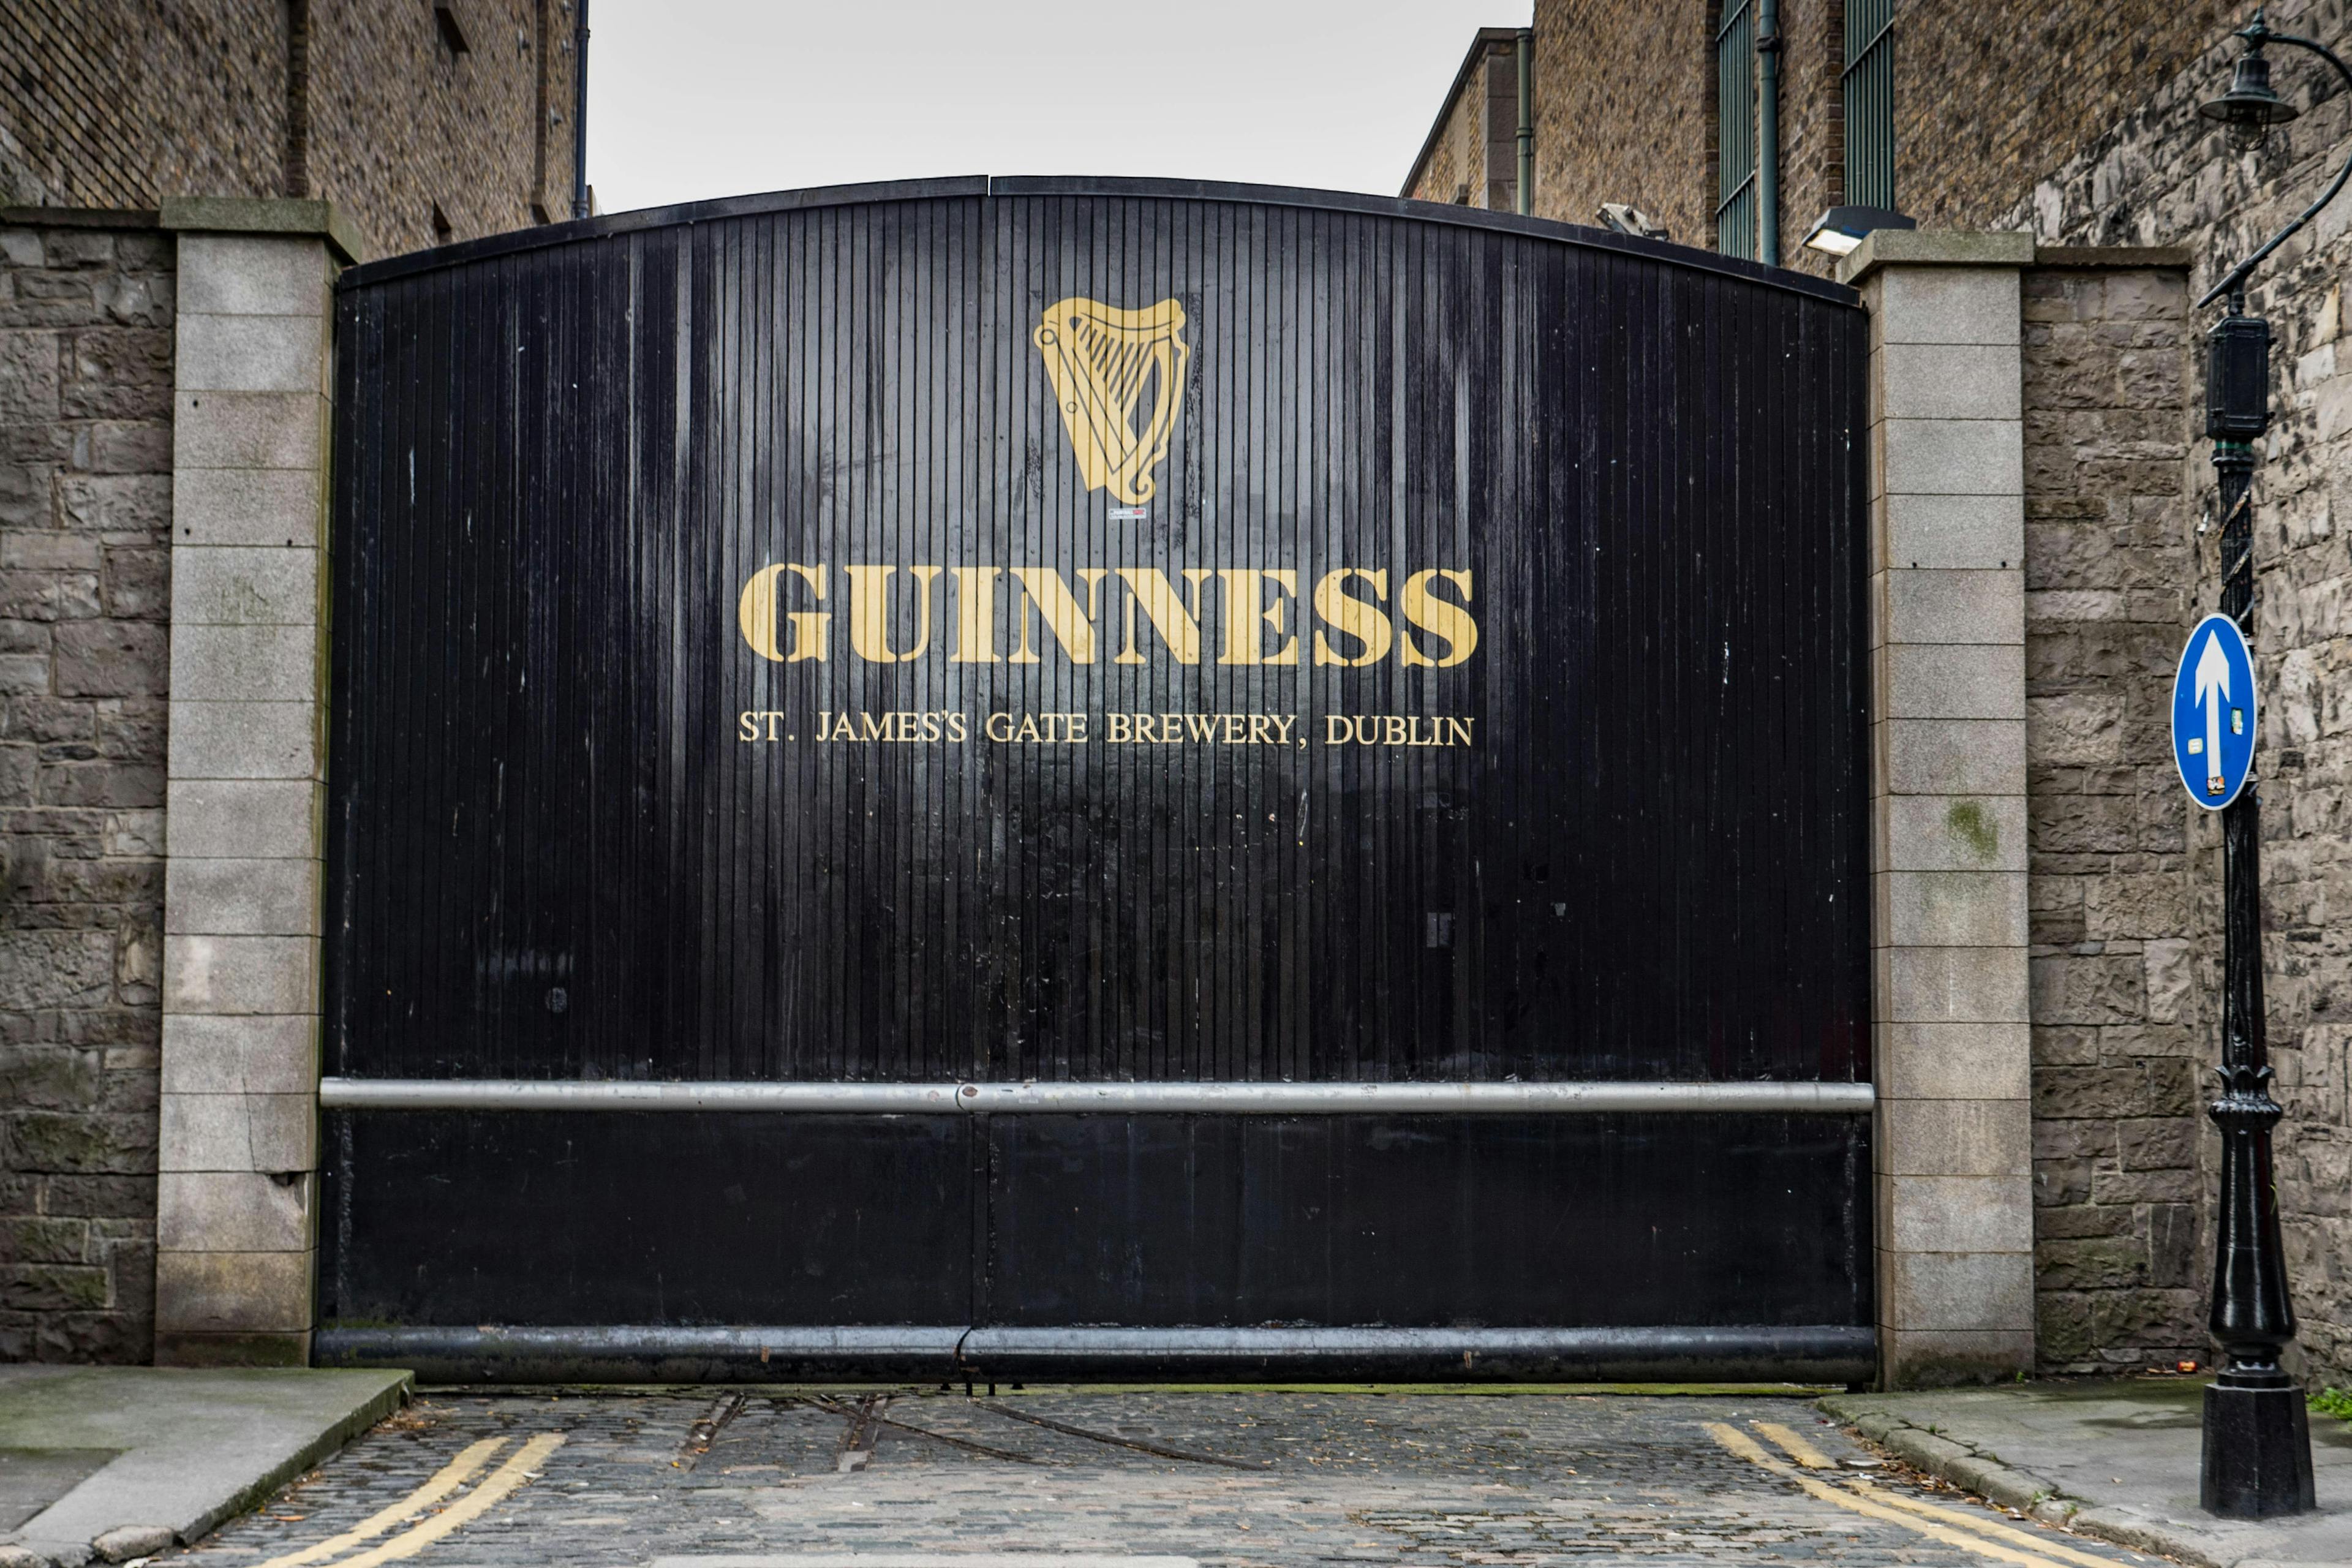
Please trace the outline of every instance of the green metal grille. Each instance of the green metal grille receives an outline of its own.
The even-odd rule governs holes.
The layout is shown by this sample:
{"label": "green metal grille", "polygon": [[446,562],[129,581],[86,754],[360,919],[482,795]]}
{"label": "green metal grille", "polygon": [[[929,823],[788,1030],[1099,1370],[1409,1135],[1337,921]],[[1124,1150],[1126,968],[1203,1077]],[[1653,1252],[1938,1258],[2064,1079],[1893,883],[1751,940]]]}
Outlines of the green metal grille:
{"label": "green metal grille", "polygon": [[1758,160],[1757,118],[1758,94],[1755,64],[1755,10],[1753,0],[1728,0],[1716,39],[1719,196],[1716,213],[1718,252],[1753,259],[1757,253],[1758,226],[1757,163]]}
{"label": "green metal grille", "polygon": [[1895,0],[1845,0],[1845,66],[1843,78],[1844,143],[1844,200],[1847,204],[1895,209],[1895,142],[1893,104],[1892,29]]}

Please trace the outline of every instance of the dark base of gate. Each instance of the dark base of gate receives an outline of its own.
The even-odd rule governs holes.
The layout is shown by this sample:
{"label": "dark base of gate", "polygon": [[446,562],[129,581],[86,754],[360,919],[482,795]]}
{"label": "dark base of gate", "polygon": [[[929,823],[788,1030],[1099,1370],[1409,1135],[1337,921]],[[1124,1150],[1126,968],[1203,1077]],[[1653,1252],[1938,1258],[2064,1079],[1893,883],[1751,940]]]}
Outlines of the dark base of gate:
{"label": "dark base of gate", "polygon": [[950,1335],[1103,1325],[1198,1333],[1269,1324],[1601,1332],[1633,1326],[1868,1324],[1868,1121],[1842,1115],[1769,1115],[922,1116],[340,1111],[329,1115],[320,1321],[327,1325],[413,1330],[641,1325],[637,1338],[693,1325],[752,1324],[781,1336],[921,1323]]}
{"label": "dark base of gate", "polygon": [[1774,1382],[1849,1384],[1867,1380],[1874,1372],[1874,1332],[1865,1326],[1820,1325],[1533,1329],[1202,1329],[872,1327],[806,1328],[565,1327],[331,1329],[317,1335],[316,1360],[321,1366],[404,1367],[427,1383],[912,1381],[1055,1381],[1108,1377],[1270,1381]]}

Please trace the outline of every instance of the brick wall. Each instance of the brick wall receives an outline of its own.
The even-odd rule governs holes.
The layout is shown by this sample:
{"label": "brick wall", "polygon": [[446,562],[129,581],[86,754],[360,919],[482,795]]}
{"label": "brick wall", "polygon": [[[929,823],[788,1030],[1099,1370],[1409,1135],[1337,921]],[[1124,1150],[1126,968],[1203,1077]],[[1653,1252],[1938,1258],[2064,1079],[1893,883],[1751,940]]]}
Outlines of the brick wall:
{"label": "brick wall", "polygon": [[1832,258],[1803,249],[1802,237],[1821,214],[1843,200],[1843,96],[1844,0],[1783,0],[1779,12],[1785,40],[1781,67],[1781,238],[1783,265],[1828,276]]}
{"label": "brick wall", "polygon": [[[1926,226],[2001,227],[2022,189],[2143,104],[2240,17],[2243,8],[2206,0],[2053,0],[2034,5],[1902,5],[1895,23],[1895,88],[1897,205]],[[2120,235],[2085,237],[2088,243],[2126,243]]]}
{"label": "brick wall", "polygon": [[[405,250],[434,243],[433,211],[437,203],[457,240],[571,216],[573,0],[467,0],[457,7],[469,47],[454,55],[439,41],[428,7],[369,0],[312,0],[310,192],[341,205],[383,251]],[[549,117],[543,174],[535,168],[541,142],[535,134],[541,15],[546,27]]]}
{"label": "brick wall", "polygon": [[1517,97],[1515,37],[1500,29],[1485,29],[1479,36],[1403,194],[1413,199],[1511,211],[1516,207]]}
{"label": "brick wall", "polygon": [[163,863],[173,291],[171,237],[152,228],[38,227],[0,225],[0,1358],[145,1360],[152,1335]]}
{"label": "brick wall", "polygon": [[165,194],[276,194],[284,125],[285,24],[283,0],[215,0],[196,6],[159,0],[0,0],[0,206],[41,205],[150,208]]}
{"label": "brick wall", "polygon": [[1675,242],[1713,248],[1715,197],[1708,132],[1712,111],[1712,5],[1708,0],[1676,0],[1648,7],[1536,0],[1535,10],[1536,216],[1590,226],[1603,201],[1632,204],[1668,228]]}
{"label": "brick wall", "polygon": [[2200,1217],[2210,1174],[2200,1159],[2209,1010],[2195,982],[2197,874],[2189,855],[2189,807],[2169,764],[2170,673],[2187,623],[2195,572],[2193,524],[2180,483],[2189,447],[2190,338],[2185,268],[2084,254],[2079,265],[2038,267],[2023,278],[2030,884],[2039,1357],[2046,1368],[2077,1371],[2205,1358],[2204,1290],[2210,1266]]}
{"label": "brick wall", "polygon": [[[2143,103],[2224,29],[2216,0],[2052,0],[2041,5],[1903,5],[1895,41],[1898,205],[1929,228],[1995,228],[2031,183]],[[1714,0],[1680,0],[1652,6],[1536,0],[1538,216],[1588,224],[1601,201],[1630,201],[1669,226],[1676,242],[1714,248],[1712,147]],[[1781,0],[1781,236],[1784,264],[1825,275],[1832,263],[1800,247],[1805,230],[1843,192],[1843,0]]]}
{"label": "brick wall", "polygon": [[1437,129],[1404,194],[1412,199],[1450,204],[1473,200],[1485,181],[1484,146],[1475,133],[1480,104],[1484,70],[1475,70],[1443,109]]}
{"label": "brick wall", "polygon": [[[2338,207],[2263,268],[2249,303],[2272,321],[2274,425],[2255,479],[2256,654],[2263,701],[2256,768],[2263,815],[2263,919],[2269,1043],[2287,1114],[2277,1133],[2277,1181],[2303,1345],[2322,1381],[2352,1373],[2352,930],[2330,915],[2352,904],[2352,859],[2344,827],[2352,817],[2352,624],[2346,588],[2352,573],[2336,510],[2352,479],[2352,349],[2342,343],[2344,279],[2352,270],[2351,208]],[[2317,195],[2352,140],[2352,102],[2296,51],[2273,49],[2275,84],[2309,111],[2255,153],[2239,153],[2193,112],[2226,83],[2234,47],[2215,28],[2204,55],[2021,201],[2010,216],[2051,239],[2183,245],[2191,262],[2190,297]],[[2193,897],[2179,983],[2193,999],[2219,995],[2219,824],[2196,812],[2187,837]],[[2325,39],[2343,39],[2352,20],[2345,0],[2291,0],[2270,8],[2273,26]],[[2217,607],[2219,568],[2210,534],[2179,562],[2183,621]],[[2184,514],[2171,532],[2182,543],[2214,489],[2201,438],[2179,471]],[[2218,1055],[2218,1017],[2210,1002],[2183,1012],[2200,1064]],[[2218,312],[2209,308],[2187,323],[2199,335]],[[2331,96],[2314,105],[2311,88],[2324,82]],[[2212,1135],[2199,1130],[2209,1171]]]}
{"label": "brick wall", "polygon": [[570,216],[574,0],[450,0],[467,48],[453,52],[424,0],[308,0],[307,189],[289,190],[289,60],[285,0],[218,0],[198,6],[159,0],[0,0],[0,205],[153,209],[167,196],[307,195],[336,201],[385,254],[436,244],[436,204],[457,240]]}

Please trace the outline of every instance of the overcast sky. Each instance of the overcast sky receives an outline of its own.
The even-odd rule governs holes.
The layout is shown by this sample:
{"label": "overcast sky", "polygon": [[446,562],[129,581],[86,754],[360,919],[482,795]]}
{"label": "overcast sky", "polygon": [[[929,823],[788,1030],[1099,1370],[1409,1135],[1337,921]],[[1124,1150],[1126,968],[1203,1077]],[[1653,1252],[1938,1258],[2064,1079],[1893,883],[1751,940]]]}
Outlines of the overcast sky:
{"label": "overcast sky", "polygon": [[1526,25],[1530,0],[902,0],[879,6],[844,0],[593,0],[588,171],[602,212],[806,185],[939,175],[1097,174],[1221,179],[1396,194],[1478,26]]}

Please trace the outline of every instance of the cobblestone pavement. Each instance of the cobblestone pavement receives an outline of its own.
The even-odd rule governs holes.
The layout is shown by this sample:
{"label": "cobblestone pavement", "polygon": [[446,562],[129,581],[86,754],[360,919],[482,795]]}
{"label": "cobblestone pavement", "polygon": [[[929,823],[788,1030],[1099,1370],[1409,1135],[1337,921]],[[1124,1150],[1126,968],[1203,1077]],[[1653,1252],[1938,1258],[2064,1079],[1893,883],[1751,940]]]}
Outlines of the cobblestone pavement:
{"label": "cobblestone pavement", "polygon": [[429,1392],[260,1510],[161,1561],[197,1568],[561,1563],[889,1568],[917,1554],[1087,1554],[1238,1565],[1799,1563],[2088,1568],[2158,1560],[2050,1530],[1884,1468],[1800,1398],[1525,1393],[1029,1389],[975,1398],[945,1390]]}

